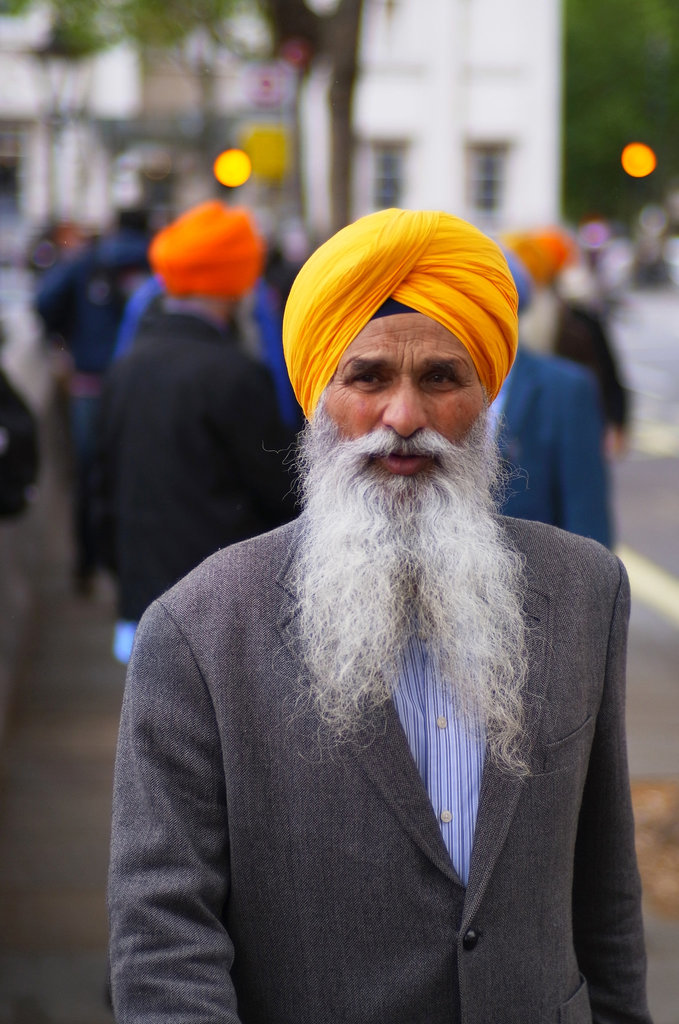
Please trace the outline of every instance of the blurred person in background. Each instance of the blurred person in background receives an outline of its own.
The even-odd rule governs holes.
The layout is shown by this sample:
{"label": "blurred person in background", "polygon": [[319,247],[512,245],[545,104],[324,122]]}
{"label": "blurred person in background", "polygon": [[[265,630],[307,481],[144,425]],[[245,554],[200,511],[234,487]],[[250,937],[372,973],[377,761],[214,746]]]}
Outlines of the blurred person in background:
{"label": "blurred person in background", "polygon": [[519,296],[519,343],[514,364],[490,410],[501,454],[510,469],[510,477],[503,491],[499,509],[503,514],[548,523],[596,540],[608,547],[612,546],[612,521],[608,472],[604,452],[604,421],[597,382],[591,370],[562,358],[531,350],[522,343],[522,321],[531,304],[534,286],[526,269],[516,255],[507,250],[506,254]]}
{"label": "blurred person in background", "polygon": [[70,221],[55,221],[46,225],[44,229],[31,240],[27,249],[26,260],[28,268],[37,276],[42,275],[64,259],[74,256],[76,252],[91,240],[80,226]]}
{"label": "blurred person in background", "polygon": [[297,260],[286,253],[284,246],[277,244],[270,247],[264,271],[255,285],[252,314],[258,329],[262,356],[270,370],[275,384],[279,408],[286,423],[297,431],[302,428],[305,419],[291,387],[283,355],[282,330],[284,307],[295,277],[301,268],[304,259]]}
{"label": "blurred person in background", "polygon": [[623,383],[618,361],[607,325],[606,314],[594,274],[583,261],[563,267],[555,283],[561,302],[554,350],[556,354],[590,369],[598,381],[605,423],[605,453],[610,458],[620,457],[627,451],[629,428],[629,393]]}
{"label": "blurred person in background", "polygon": [[159,274],[150,274],[137,288],[129,298],[124,308],[118,330],[112,360],[114,361],[126,353],[133,344],[141,323],[146,316],[159,309],[160,305],[160,299],[165,293],[165,287]]}
{"label": "blurred person in background", "polygon": [[[254,330],[247,333],[254,334],[253,352],[266,365],[273,379],[280,416],[287,426],[297,431],[303,426],[303,415],[291,388],[284,361],[282,345],[282,328],[283,310],[292,282],[303,261],[298,262],[286,254],[282,246],[274,245],[268,248],[264,271],[258,278],[248,299],[237,311],[238,325],[246,329],[251,324]],[[116,341],[114,359],[118,358],[131,348],[143,319],[158,308],[165,289],[161,276],[154,274],[143,282],[129,300],[124,310]]]}
{"label": "blurred person in background", "polygon": [[612,553],[591,540],[539,523],[498,516],[492,496],[498,460],[485,418],[514,359],[517,340],[517,292],[501,249],[470,224],[443,212],[390,209],[361,218],[336,234],[310,256],[292,285],[284,316],[283,342],[291,382],[307,420],[298,455],[304,511],[294,522],[216,553],[148,608],[138,629],[127,677],[116,763],[109,898],[112,993],[117,1024],[538,1024],[647,1024],[643,925],[625,742],[624,677],[629,590],[624,568]]}
{"label": "blurred person in background", "polygon": [[66,378],[69,400],[69,415],[74,474],[74,533],[75,563],[73,572],[76,588],[83,593],[89,593],[100,561],[97,549],[93,501],[96,429],[103,376],[111,360],[120,319],[126,301],[149,271],[147,252],[149,239],[146,210],[124,210],[119,212],[115,228],[77,250],[73,257],[61,259],[39,279],[35,300],[36,309],[52,342],[63,345],[68,355]]}
{"label": "blurred person in background", "polygon": [[163,283],[163,293],[140,321],[132,345],[112,365],[105,381],[100,420],[100,521],[107,562],[117,579],[119,618],[113,650],[121,661],[127,661],[137,622],[149,603],[215,550],[284,523],[295,514],[290,477],[281,457],[295,436],[278,415],[274,386],[267,369],[243,350],[235,321],[239,300],[252,289],[264,265],[264,245],[248,212],[210,200],[189,210],[154,237],[149,250],[150,266]]}
{"label": "blurred person in background", "polygon": [[575,239],[560,227],[543,230],[510,234],[504,237],[504,245],[519,257],[531,276],[535,287],[531,304],[522,317],[522,340],[524,349],[554,354],[589,368],[596,375],[605,423],[605,454],[610,458],[618,457],[626,451],[629,419],[629,403],[627,391],[623,384],[616,353],[606,320],[606,313],[594,274],[582,257]]}
{"label": "blurred person in background", "polygon": [[23,514],[34,500],[40,462],[38,420],[28,398],[3,364],[4,348],[6,339],[5,326],[0,306],[0,520],[13,519]]}

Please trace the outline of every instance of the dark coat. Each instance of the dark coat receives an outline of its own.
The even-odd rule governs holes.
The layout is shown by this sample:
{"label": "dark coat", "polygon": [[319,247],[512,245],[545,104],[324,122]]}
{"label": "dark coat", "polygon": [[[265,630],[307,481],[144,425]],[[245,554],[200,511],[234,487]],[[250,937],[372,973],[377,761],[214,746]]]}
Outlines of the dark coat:
{"label": "dark coat", "polygon": [[485,762],[468,886],[460,883],[392,702],[357,741],[333,746],[309,702],[290,576],[303,519],[215,555],[149,609],[139,626],[127,680],[117,758],[110,886],[112,985],[118,1024],[443,1024],[651,1024],[645,1001],[645,956],[624,728],[625,643],[630,591],[619,560],[598,544],[540,524],[503,519],[508,539],[526,559],[525,611],[529,624],[525,749],[532,773],[525,781],[509,777]]}
{"label": "dark coat", "polygon": [[608,474],[603,451],[603,419],[595,378],[588,370],[564,359],[534,353],[520,348],[506,384],[506,396],[502,410],[498,439],[502,455],[513,472],[500,507],[502,514],[546,523],[595,539],[609,547],[613,543]]}
{"label": "dark coat", "polygon": [[597,379],[606,423],[625,429],[629,424],[629,399],[627,390],[622,381],[617,359],[603,316],[576,303],[561,301],[554,348],[555,354],[589,368]]}
{"label": "dark coat", "polygon": [[36,308],[48,332],[62,335],[73,359],[74,369],[80,373],[99,374],[104,373],[112,358],[117,333],[124,306],[132,290],[150,271],[147,257],[148,239],[144,233],[127,228],[123,228],[90,244],[71,258],[58,263],[42,278],[36,296]]}
{"label": "dark coat", "polygon": [[214,325],[194,315],[162,312],[144,321],[131,352],[112,365],[105,381],[100,428],[100,525],[108,563],[119,575],[119,611],[122,618],[137,620],[150,602],[215,550],[265,531],[292,518],[295,513],[290,474],[283,464],[283,455],[293,438],[278,417],[274,387],[265,369],[239,349],[235,333],[223,333]]}

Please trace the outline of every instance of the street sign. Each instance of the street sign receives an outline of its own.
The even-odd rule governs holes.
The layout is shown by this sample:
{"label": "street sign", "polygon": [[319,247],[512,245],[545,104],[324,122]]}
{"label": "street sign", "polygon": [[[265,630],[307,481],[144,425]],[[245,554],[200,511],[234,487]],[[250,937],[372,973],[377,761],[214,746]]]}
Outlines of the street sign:
{"label": "street sign", "polygon": [[295,97],[295,72],[285,61],[271,61],[267,62],[248,64],[244,71],[244,92],[246,101],[256,108],[270,110],[287,108],[291,106]]}

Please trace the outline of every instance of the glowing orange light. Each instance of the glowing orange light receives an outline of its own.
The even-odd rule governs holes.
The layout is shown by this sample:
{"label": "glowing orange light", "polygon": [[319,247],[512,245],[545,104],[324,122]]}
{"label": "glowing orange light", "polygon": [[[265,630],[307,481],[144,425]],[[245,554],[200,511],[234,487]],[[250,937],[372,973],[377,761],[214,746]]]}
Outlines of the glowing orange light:
{"label": "glowing orange light", "polygon": [[621,161],[623,168],[628,175],[639,178],[647,176],[653,172],[657,163],[656,155],[650,147],[642,143],[634,142],[625,146],[622,152]]}
{"label": "glowing orange light", "polygon": [[230,149],[221,153],[215,161],[213,169],[216,179],[225,186],[236,187],[245,183],[250,176],[252,168],[250,157],[243,150],[237,149]]}

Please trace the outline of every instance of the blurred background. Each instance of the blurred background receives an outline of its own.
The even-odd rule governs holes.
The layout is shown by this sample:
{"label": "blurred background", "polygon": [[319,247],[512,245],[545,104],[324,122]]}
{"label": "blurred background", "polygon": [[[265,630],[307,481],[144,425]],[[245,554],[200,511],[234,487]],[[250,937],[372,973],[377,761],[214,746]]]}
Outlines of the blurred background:
{"label": "blurred background", "polygon": [[110,639],[115,614],[112,584],[103,573],[87,595],[72,588],[69,513],[73,475],[62,405],[68,345],[48,336],[34,309],[43,276],[110,231],[122,213],[144,210],[151,234],[195,203],[212,197],[253,209],[272,253],[294,270],[314,246],[348,221],[382,207],[441,208],[466,218],[507,245],[547,234],[562,241],[562,261],[548,269],[522,247],[538,294],[585,306],[604,329],[627,412],[606,454],[616,548],[629,570],[633,595],[629,671],[629,737],[650,958],[650,996],[656,1024],[679,1024],[679,133],[679,4],[672,0],[14,0],[0,0],[0,362],[40,424],[40,471],[25,510],[0,519],[0,1024],[97,1024],[111,1019],[105,997],[106,916],[104,902],[111,772],[124,670],[112,657]]}
{"label": "blurred background", "polygon": [[[639,279],[678,275],[679,139],[673,130],[679,98],[677,40],[679,13],[671,0],[506,0],[427,0],[426,6],[403,0],[173,0],[94,0],[2,0],[0,7],[0,199],[2,262],[16,265],[27,257],[43,268],[50,255],[37,244],[52,230],[99,233],[120,207],[145,205],[157,224],[214,192],[213,161],[225,148],[242,147],[252,160],[252,173],[237,198],[255,207],[270,233],[305,231],[314,243],[354,217],[388,205],[450,209],[492,231],[566,221],[575,227],[603,219],[607,230],[590,243],[629,242],[615,247],[615,261],[632,256]],[[654,172],[633,176],[621,166],[622,148],[634,141],[647,144],[658,157]]]}

